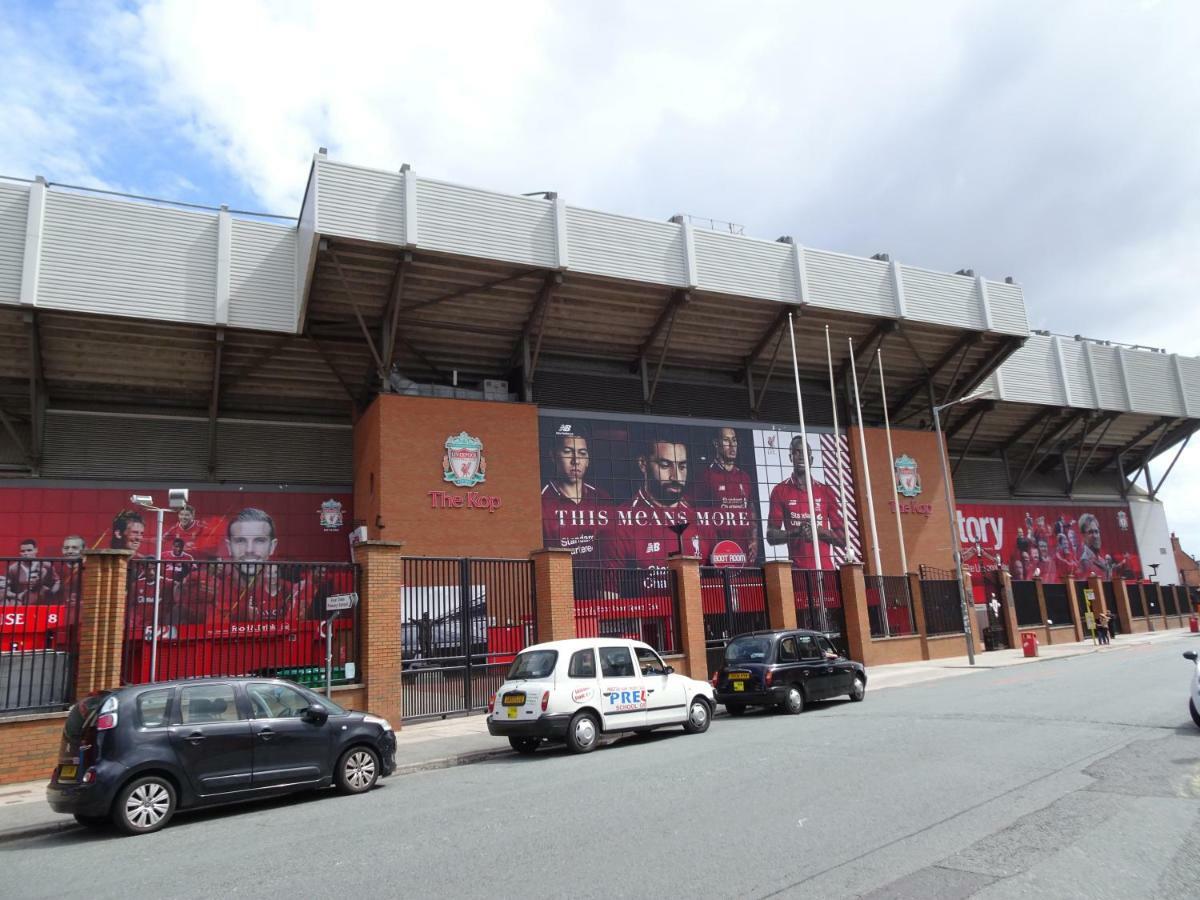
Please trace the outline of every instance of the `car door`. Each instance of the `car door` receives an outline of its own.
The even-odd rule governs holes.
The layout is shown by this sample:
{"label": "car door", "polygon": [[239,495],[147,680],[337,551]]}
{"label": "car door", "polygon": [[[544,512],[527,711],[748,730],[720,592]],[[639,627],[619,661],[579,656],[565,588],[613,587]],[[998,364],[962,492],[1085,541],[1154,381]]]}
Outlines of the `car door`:
{"label": "car door", "polygon": [[302,712],[313,701],[294,687],[276,682],[250,682],[244,686],[253,716],[251,723],[253,735],[253,786],[257,788],[278,785],[316,781],[331,774],[333,762],[330,758],[334,734],[328,720],[318,723],[303,718]]}
{"label": "car door", "polygon": [[646,693],[629,644],[600,644],[597,648],[601,668],[600,691],[600,707],[604,730],[627,730],[643,727],[646,721]]}
{"label": "car door", "polygon": [[823,636],[818,638],[818,645],[826,658],[831,663],[833,670],[830,685],[830,696],[838,696],[849,693],[855,670],[853,664],[847,659],[841,655],[827,638]]}
{"label": "car door", "polygon": [[180,766],[187,776],[197,794],[208,796],[250,789],[252,780],[252,738],[250,720],[239,708],[234,684],[224,682],[205,682],[199,684],[182,686],[179,691],[177,721],[170,728],[170,741]]}
{"label": "car door", "polygon": [[798,681],[803,682],[800,655],[796,635],[784,635],[778,642],[775,653],[775,668],[774,683],[779,684],[790,684]]}
{"label": "car door", "polygon": [[798,634],[796,640],[800,658],[799,667],[800,681],[803,686],[807,700],[819,700],[827,698],[831,693],[830,683],[833,675],[832,665],[825,660],[816,635]]}
{"label": "car door", "polygon": [[682,677],[667,673],[665,664],[654,650],[644,646],[635,646],[634,650],[646,697],[646,725],[678,724],[683,722],[687,715],[686,702],[686,688]]}

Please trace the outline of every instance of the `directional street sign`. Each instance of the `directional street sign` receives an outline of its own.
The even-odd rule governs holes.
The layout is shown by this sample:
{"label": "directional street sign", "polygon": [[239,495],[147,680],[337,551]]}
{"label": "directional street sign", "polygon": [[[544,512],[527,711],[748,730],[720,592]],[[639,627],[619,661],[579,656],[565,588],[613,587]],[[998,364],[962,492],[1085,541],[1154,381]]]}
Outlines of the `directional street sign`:
{"label": "directional street sign", "polygon": [[327,614],[351,609],[358,604],[358,594],[354,592],[349,593],[332,595],[325,599],[325,609]]}

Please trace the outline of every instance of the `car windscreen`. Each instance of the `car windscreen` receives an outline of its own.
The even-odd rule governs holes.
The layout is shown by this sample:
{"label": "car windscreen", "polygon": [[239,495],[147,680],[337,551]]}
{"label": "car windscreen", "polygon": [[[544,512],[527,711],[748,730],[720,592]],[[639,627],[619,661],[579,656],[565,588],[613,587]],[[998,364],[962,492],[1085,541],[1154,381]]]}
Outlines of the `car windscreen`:
{"label": "car windscreen", "polygon": [[728,644],[725,654],[725,662],[731,664],[762,663],[767,661],[771,650],[771,640],[763,637],[743,637],[735,639]]}
{"label": "car windscreen", "polygon": [[549,677],[553,673],[558,654],[555,650],[535,650],[520,653],[513,662],[506,676],[506,680],[531,679],[541,679]]}
{"label": "car windscreen", "polygon": [[96,710],[112,692],[99,692],[85,696],[72,706],[64,726],[64,737],[72,744],[77,744],[81,737],[85,726]]}

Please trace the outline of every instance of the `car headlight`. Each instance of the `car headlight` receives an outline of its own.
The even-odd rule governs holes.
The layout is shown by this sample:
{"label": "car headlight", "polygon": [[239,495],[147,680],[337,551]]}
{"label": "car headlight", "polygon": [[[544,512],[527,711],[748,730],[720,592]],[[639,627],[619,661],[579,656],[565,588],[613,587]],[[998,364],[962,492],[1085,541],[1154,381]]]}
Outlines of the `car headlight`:
{"label": "car headlight", "polygon": [[383,731],[388,732],[394,731],[388,720],[384,718],[371,715],[364,715],[363,719],[364,723],[377,725],[381,727]]}

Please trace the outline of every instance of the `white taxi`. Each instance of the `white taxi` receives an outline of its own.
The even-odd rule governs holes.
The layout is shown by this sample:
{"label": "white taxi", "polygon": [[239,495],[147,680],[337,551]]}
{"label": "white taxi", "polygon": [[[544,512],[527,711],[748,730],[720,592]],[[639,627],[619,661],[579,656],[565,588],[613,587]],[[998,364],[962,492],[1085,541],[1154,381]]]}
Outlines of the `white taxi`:
{"label": "white taxi", "polygon": [[513,748],[521,754],[532,754],[543,740],[564,741],[573,752],[584,753],[594,750],[602,733],[643,732],[660,727],[681,725],[687,734],[707,731],[715,705],[711,684],[676,674],[649,645],[634,640],[598,637],[549,642],[528,647],[515,658],[501,687],[489,702],[488,729],[492,735],[508,737]]}

